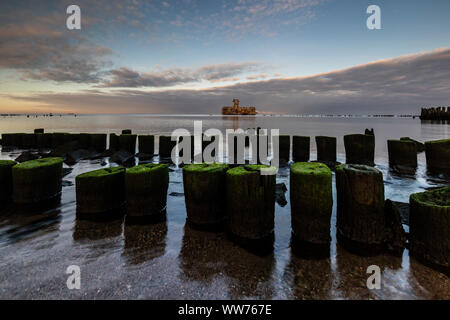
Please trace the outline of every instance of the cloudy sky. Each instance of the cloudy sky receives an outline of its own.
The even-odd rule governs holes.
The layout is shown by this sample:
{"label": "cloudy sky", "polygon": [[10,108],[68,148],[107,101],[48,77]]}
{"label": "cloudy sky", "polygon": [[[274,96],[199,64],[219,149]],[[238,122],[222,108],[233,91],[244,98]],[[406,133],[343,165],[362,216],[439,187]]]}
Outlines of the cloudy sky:
{"label": "cloudy sky", "polygon": [[[233,98],[239,98],[242,105],[252,105],[262,112],[290,114],[389,114],[417,113],[422,105],[450,105],[450,0],[370,0],[170,0],[160,1],[138,0],[91,0],[55,1],[18,0],[0,2],[0,113],[54,113],[198,113],[218,114],[222,105],[230,105]],[[81,7],[81,30],[68,30],[66,26],[66,9],[71,3]],[[368,30],[366,8],[373,3],[381,8],[382,30]]]}

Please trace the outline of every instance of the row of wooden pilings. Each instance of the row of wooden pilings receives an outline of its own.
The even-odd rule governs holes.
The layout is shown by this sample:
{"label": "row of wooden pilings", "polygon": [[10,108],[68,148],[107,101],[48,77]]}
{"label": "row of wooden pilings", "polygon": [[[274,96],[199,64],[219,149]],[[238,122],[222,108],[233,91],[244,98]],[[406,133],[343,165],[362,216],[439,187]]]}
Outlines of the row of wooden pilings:
{"label": "row of wooden pilings", "polygon": [[[421,143],[406,137],[399,140],[387,140],[390,166],[397,170],[410,172],[415,170],[417,166],[417,154],[425,150],[427,166],[430,172],[441,173],[450,173],[450,139]],[[42,129],[36,129],[34,134],[17,133],[3,134],[1,143],[4,148],[13,147],[29,149],[38,148],[48,148],[55,149],[67,146],[75,149],[92,149],[98,152],[105,152],[107,145],[107,135],[99,133],[92,134],[84,133],[77,134],[63,133],[44,133]],[[346,163],[374,166],[375,150],[375,136],[366,129],[366,134],[355,134],[343,136],[346,156]],[[138,142],[139,155],[155,155],[155,135],[133,135],[130,130],[123,130],[121,135],[109,134],[109,151],[123,150],[134,155],[136,151]],[[288,162],[291,158],[292,149],[292,162],[310,162],[310,136],[295,136],[279,135],[279,159],[283,162]],[[337,163],[337,137],[316,136],[317,161],[333,166]],[[159,157],[169,158],[176,143],[171,136],[159,136]],[[191,160],[194,161],[194,135],[180,138],[186,138],[191,139]],[[212,142],[202,141],[202,151]],[[236,155],[234,159],[228,159],[228,163],[237,163]],[[245,145],[250,145],[248,140]]]}
{"label": "row of wooden pilings", "polygon": [[[275,194],[276,177],[275,168],[262,165],[245,165],[233,167],[226,164],[211,164],[201,163],[185,165],[183,169],[183,182],[188,223],[195,227],[208,230],[215,230],[225,227],[231,238],[244,247],[252,250],[269,248],[274,236]],[[405,237],[399,213],[391,202],[385,199],[382,172],[371,166],[360,164],[345,164],[336,166],[337,212],[337,235],[340,244],[349,250],[361,254],[372,254],[387,250],[401,253],[405,245]],[[150,163],[126,169],[122,167],[110,167],[84,173],[76,177],[77,217],[81,219],[107,219],[125,214],[128,223],[153,223],[165,218],[169,177],[168,165]],[[330,240],[330,224],[333,204],[332,187],[332,172],[328,166],[319,162],[296,162],[290,166],[290,188],[292,244],[300,254],[315,255],[328,254]],[[410,226],[409,247],[412,254],[421,260],[448,272],[450,252],[450,201],[450,187],[410,195]],[[0,172],[2,204],[12,198],[17,205],[33,205],[51,200],[61,195],[63,162],[61,158],[44,158],[17,164],[13,161],[0,161]]]}

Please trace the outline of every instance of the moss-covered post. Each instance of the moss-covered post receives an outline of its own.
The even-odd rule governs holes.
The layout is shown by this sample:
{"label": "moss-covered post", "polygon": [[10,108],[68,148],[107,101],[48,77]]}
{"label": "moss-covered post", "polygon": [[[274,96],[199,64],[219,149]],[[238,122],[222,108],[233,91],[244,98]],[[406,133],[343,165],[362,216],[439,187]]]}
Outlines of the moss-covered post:
{"label": "moss-covered post", "polygon": [[187,220],[192,226],[207,229],[213,229],[222,225],[226,217],[226,172],[229,167],[225,164],[209,164],[204,163],[200,164],[194,164],[183,166],[183,181],[187,214]]}
{"label": "moss-covered post", "polygon": [[289,162],[290,158],[290,143],[291,145],[290,136],[288,135],[280,135],[279,138],[279,157],[280,161]]}
{"label": "moss-covered post", "polygon": [[401,169],[402,167],[409,168],[413,168],[413,169],[417,168],[417,147],[416,143],[410,141],[402,140],[388,140],[387,143],[388,147],[389,165],[393,168],[397,168]]}
{"label": "moss-covered post", "polygon": [[123,134],[119,136],[119,149],[122,150],[126,151],[132,154],[135,154],[136,152],[136,138],[137,136],[133,134]]}
{"label": "moss-covered post", "polygon": [[290,169],[290,190],[291,212],[291,222],[293,234],[296,238],[311,244],[324,245],[328,245],[330,241],[330,223],[333,205],[332,190],[332,174],[330,169],[325,165],[321,163],[294,163]]}
{"label": "moss-covered post", "polygon": [[273,237],[274,225],[275,194],[276,175],[261,175],[262,168],[276,172],[276,168],[263,165],[245,165],[228,170],[226,176],[227,221],[227,227],[232,237],[240,243],[244,244],[248,241],[257,241],[267,239]]}
{"label": "moss-covered post", "polygon": [[63,160],[60,158],[42,158],[17,164],[12,168],[13,188],[13,201],[18,204],[28,204],[39,203],[54,199],[60,195],[62,186],[62,172]]}
{"label": "moss-covered post", "polygon": [[96,134],[91,134],[91,138],[90,142],[91,148],[95,149],[95,151],[99,152],[103,152],[107,149],[106,148],[107,135],[102,133],[94,133]]}
{"label": "moss-covered post", "polygon": [[450,139],[445,139],[447,140],[431,141],[425,142],[425,148],[427,167],[430,171],[438,173],[450,173]]}
{"label": "moss-covered post", "polygon": [[13,186],[12,179],[12,167],[17,164],[16,163],[15,161],[9,160],[0,160],[0,205],[6,203],[10,202],[12,195]]}
{"label": "moss-covered post", "polygon": [[171,138],[173,137],[169,136],[159,136],[159,156],[165,158],[169,158],[171,157],[171,153],[173,149],[176,145],[176,141],[172,141]]}
{"label": "moss-covered post", "polygon": [[317,152],[317,161],[321,162],[330,163],[336,163],[336,145],[337,141],[336,137],[318,136],[315,137],[316,142]]}
{"label": "moss-covered post", "polygon": [[308,162],[310,158],[310,137],[308,136],[293,136],[292,153],[293,161],[296,162]]}
{"label": "moss-covered post", "polygon": [[119,150],[119,136],[118,136],[114,133],[110,133],[109,136],[109,150],[114,151]]}
{"label": "moss-covered post", "polygon": [[447,187],[439,189],[410,195],[410,216],[409,220],[410,234],[410,250],[412,255],[422,261],[443,270],[445,273],[450,274],[450,187]]}
{"label": "moss-covered post", "polygon": [[375,135],[357,134],[353,134],[349,135],[344,135],[344,143],[346,155],[346,164],[359,164],[371,166],[374,166],[375,140]]}
{"label": "moss-covered post", "polygon": [[122,210],[125,204],[125,168],[121,167],[110,167],[89,172],[78,175],[75,180],[76,184],[77,217],[89,219],[112,218],[118,215],[123,214]]}
{"label": "moss-covered post", "polygon": [[155,154],[154,153],[154,136],[152,135],[139,135],[138,138],[138,145],[139,153],[151,155]]}
{"label": "moss-covered post", "polygon": [[384,208],[385,201],[384,196],[384,188],[382,172],[375,168],[369,166],[359,165],[338,165],[336,169],[337,209],[337,232],[339,239],[343,246],[351,250],[355,250],[362,254],[375,252],[384,249],[386,224]]}
{"label": "moss-covered post", "polygon": [[169,170],[167,164],[145,164],[127,169],[125,177],[125,183],[127,207],[127,223],[135,223],[158,222],[165,219],[165,215],[167,195],[169,180]]}

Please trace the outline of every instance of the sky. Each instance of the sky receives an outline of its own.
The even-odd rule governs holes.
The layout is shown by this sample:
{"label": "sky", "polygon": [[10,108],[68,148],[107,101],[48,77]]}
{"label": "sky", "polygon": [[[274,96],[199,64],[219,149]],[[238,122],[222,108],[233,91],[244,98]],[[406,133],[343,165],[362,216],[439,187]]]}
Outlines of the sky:
{"label": "sky", "polygon": [[[232,105],[232,98],[239,98],[242,106],[255,106],[261,113],[302,114],[417,114],[422,106],[450,106],[450,0],[273,0],[177,0],[173,1],[125,0],[89,0],[56,1],[17,0],[0,2],[0,113],[129,113],[178,114],[219,114],[222,106]],[[81,30],[69,30],[66,25],[68,5],[77,4],[81,10]],[[365,22],[370,15],[366,11],[370,5],[378,5],[381,11],[381,30],[369,30]]]}

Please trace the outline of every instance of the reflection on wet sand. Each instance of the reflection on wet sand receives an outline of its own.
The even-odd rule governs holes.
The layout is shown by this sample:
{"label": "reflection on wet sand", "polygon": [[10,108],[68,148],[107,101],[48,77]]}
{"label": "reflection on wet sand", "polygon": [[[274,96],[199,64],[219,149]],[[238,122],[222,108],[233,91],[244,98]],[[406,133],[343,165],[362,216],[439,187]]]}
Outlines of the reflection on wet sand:
{"label": "reflection on wet sand", "polygon": [[286,283],[294,299],[333,299],[332,291],[333,277],[330,260],[329,258],[320,259],[308,258],[300,258],[291,251],[291,258],[284,271],[283,279]]}
{"label": "reflection on wet sand", "polygon": [[[386,254],[382,254],[371,257],[362,257],[348,252],[339,245],[337,245],[336,258],[336,289],[340,297],[346,299],[375,299],[379,297],[395,299],[402,293],[403,270],[402,269],[402,258]],[[372,265],[379,266],[381,273],[381,290],[370,290],[367,286],[367,280],[372,273],[367,273],[367,268]],[[386,287],[383,283],[384,276],[394,277],[398,278],[394,285],[399,287]]]}
{"label": "reflection on wet sand", "polygon": [[52,232],[58,231],[61,220],[60,209],[55,209],[40,211],[36,211],[32,213],[23,211],[22,209],[18,210],[14,205],[10,205],[0,212],[0,243],[9,244],[22,241],[24,239],[32,239],[36,237],[41,237],[47,234],[52,234],[52,238],[57,238],[57,234]]}
{"label": "reflection on wet sand", "polygon": [[165,254],[167,230],[168,230],[166,221],[157,224],[141,225],[127,225],[125,222],[124,231],[124,246],[122,255],[125,257],[127,264],[133,265],[137,265],[159,257]]}
{"label": "reflection on wet sand", "polygon": [[73,234],[73,239],[76,241],[82,242],[85,240],[101,240],[109,238],[118,237],[122,235],[122,229],[123,219],[119,219],[111,221],[107,221],[99,222],[80,219],[76,219]]}
{"label": "reflection on wet sand", "polygon": [[184,225],[184,232],[180,254],[180,265],[184,276],[189,279],[205,282],[210,282],[214,277],[222,272],[226,263],[227,251],[230,245],[224,233],[216,233],[199,231],[194,229],[187,224]]}

